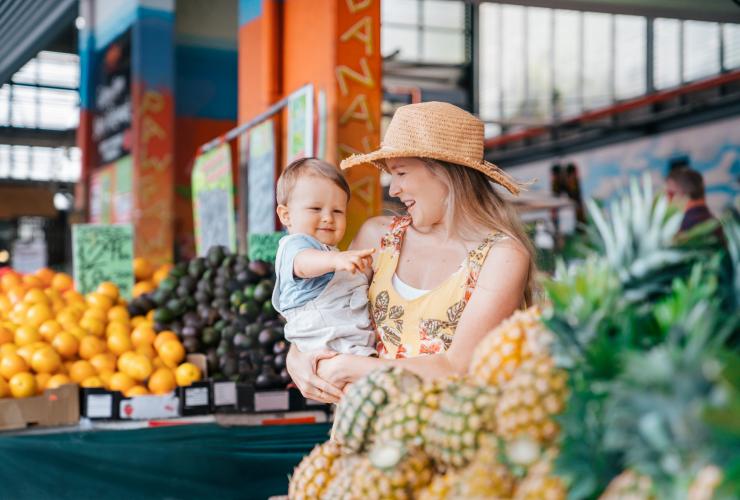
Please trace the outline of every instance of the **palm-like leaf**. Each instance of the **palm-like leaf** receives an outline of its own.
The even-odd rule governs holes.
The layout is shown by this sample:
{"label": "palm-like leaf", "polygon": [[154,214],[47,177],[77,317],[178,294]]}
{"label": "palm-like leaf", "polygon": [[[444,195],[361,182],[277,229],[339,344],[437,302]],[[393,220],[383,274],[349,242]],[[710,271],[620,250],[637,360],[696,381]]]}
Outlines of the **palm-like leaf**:
{"label": "palm-like leaf", "polygon": [[587,201],[589,212],[595,227],[591,233],[595,244],[603,253],[617,276],[624,290],[626,300],[636,303],[666,291],[674,277],[686,272],[692,263],[707,253],[706,244],[697,245],[698,238],[681,241],[676,238],[683,216],[678,210],[670,206],[664,196],[654,197],[651,178],[646,174],[641,185],[635,177],[631,180],[629,192],[612,202],[606,210],[601,208],[592,200]]}

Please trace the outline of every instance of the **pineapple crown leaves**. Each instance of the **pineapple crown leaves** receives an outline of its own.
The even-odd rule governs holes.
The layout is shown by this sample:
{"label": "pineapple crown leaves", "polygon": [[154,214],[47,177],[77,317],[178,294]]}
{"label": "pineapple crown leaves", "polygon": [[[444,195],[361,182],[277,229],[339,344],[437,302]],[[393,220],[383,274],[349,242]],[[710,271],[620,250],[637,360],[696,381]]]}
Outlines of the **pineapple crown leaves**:
{"label": "pineapple crown leaves", "polygon": [[590,216],[594,227],[590,230],[595,247],[601,251],[619,279],[624,291],[624,298],[629,302],[638,303],[664,291],[673,276],[683,268],[707,253],[711,249],[704,243],[706,232],[677,238],[683,215],[677,208],[670,205],[664,196],[654,196],[651,178],[646,173],[641,185],[635,177],[631,179],[629,192],[609,204],[608,210],[602,209],[592,200],[587,201]]}
{"label": "pineapple crown leaves", "polygon": [[731,284],[731,289],[728,294],[732,300],[732,305],[735,309],[740,308],[740,218],[737,213],[740,213],[740,200],[737,200],[734,212],[730,212],[721,220],[732,275]]}

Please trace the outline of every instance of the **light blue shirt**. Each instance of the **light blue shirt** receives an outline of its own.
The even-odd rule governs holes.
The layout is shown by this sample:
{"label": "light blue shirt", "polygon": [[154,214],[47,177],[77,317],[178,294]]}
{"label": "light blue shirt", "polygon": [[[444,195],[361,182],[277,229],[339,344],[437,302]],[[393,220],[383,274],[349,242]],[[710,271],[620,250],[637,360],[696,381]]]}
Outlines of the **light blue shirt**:
{"label": "light blue shirt", "polygon": [[331,247],[321,243],[311,236],[304,234],[290,234],[281,238],[276,255],[275,267],[276,279],[272,300],[273,306],[277,311],[281,312],[301,306],[319,296],[334,275],[333,271],[315,278],[301,278],[294,275],[294,259],[299,252],[308,249],[316,249],[324,251],[332,251]]}

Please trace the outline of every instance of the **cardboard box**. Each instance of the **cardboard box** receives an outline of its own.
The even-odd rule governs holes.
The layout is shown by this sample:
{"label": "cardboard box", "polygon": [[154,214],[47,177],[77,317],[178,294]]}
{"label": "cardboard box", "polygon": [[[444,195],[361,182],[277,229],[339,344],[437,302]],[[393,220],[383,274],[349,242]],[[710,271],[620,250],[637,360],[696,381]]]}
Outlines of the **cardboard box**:
{"label": "cardboard box", "polygon": [[119,419],[119,410],[120,402],[123,396],[119,391],[111,391],[101,388],[80,388],[80,414],[84,417],[93,420],[115,420]]}
{"label": "cardboard box", "polygon": [[0,399],[0,430],[10,430],[21,429],[31,426],[47,427],[75,425],[80,421],[80,408],[78,387],[73,384],[67,384],[55,389],[47,389],[41,396],[19,399],[6,398]]}
{"label": "cardboard box", "polygon": [[175,390],[169,393],[162,395],[153,395],[137,396],[130,398],[122,398],[119,403],[119,416],[121,420],[159,419],[168,418],[174,418],[179,416],[179,399]]}

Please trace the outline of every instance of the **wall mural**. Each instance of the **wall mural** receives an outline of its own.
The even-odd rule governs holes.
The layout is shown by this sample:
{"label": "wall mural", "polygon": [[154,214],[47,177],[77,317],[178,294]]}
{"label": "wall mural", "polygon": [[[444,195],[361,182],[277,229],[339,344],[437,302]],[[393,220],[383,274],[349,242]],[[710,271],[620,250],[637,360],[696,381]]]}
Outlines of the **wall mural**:
{"label": "wall mural", "polygon": [[685,161],[692,168],[702,173],[705,181],[708,205],[715,214],[719,214],[740,195],[740,118],[731,118],[704,125],[700,125],[569,155],[512,167],[506,170],[520,180],[537,179],[529,190],[550,194],[550,169],[553,164],[575,164],[579,170],[584,198],[610,199],[628,185],[630,177],[647,171],[651,173],[655,186],[660,189],[672,161]]}

